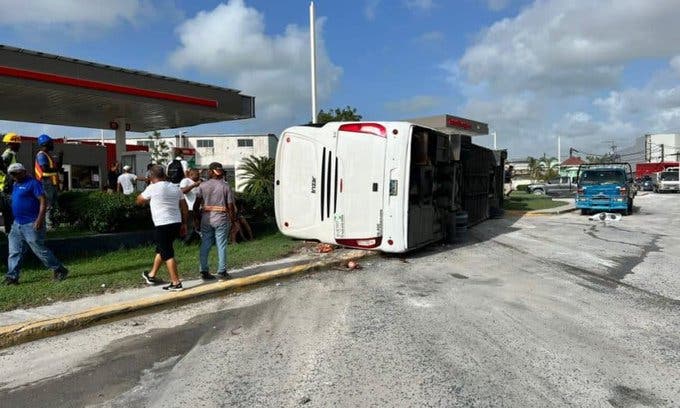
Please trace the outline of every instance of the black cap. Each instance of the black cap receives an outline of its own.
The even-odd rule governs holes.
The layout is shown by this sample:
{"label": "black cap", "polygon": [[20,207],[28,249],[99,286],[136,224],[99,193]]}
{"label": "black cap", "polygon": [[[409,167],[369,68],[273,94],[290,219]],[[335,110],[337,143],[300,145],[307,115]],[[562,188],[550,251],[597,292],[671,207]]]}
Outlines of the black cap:
{"label": "black cap", "polygon": [[223,168],[221,163],[217,162],[211,162],[209,166],[209,170],[218,170],[223,171]]}

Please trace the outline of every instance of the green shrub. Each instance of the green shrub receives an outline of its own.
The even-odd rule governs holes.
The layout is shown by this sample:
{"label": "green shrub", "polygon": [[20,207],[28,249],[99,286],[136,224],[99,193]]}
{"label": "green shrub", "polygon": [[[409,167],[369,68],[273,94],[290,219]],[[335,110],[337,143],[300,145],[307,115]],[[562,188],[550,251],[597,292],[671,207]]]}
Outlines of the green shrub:
{"label": "green shrub", "polygon": [[528,185],[529,184],[521,184],[516,186],[516,191],[527,191]]}
{"label": "green shrub", "polygon": [[135,195],[111,194],[97,191],[91,192],[70,191],[60,194],[58,201],[59,205],[57,216],[57,222],[96,232],[116,232],[151,228],[152,224],[149,208],[135,206]]}
{"label": "green shrub", "polygon": [[237,193],[237,200],[241,203],[241,207],[247,218],[258,220],[268,220],[274,218],[274,201],[273,196],[265,192],[255,193],[241,192],[243,193]]}

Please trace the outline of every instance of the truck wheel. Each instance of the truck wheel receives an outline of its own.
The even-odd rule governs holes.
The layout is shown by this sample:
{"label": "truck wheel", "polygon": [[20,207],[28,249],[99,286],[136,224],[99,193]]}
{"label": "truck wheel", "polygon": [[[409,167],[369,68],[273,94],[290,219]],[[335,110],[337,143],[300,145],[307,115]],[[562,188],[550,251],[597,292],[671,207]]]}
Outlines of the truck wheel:
{"label": "truck wheel", "polygon": [[590,211],[588,209],[582,208],[581,211],[581,215],[589,215]]}
{"label": "truck wheel", "polygon": [[544,195],[545,193],[543,189],[534,189],[533,191],[532,189],[532,194],[537,195]]}

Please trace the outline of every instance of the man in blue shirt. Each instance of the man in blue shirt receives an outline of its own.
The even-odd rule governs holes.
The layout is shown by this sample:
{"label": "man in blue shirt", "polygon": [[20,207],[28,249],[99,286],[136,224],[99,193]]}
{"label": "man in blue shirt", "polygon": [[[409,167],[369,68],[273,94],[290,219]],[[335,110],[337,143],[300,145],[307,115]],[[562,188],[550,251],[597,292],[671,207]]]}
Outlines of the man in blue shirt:
{"label": "man in blue shirt", "polygon": [[5,285],[18,285],[21,265],[25,252],[30,248],[46,267],[54,271],[54,279],[60,281],[66,278],[68,271],[54,255],[44,244],[46,229],[45,225],[46,199],[42,184],[34,178],[30,177],[21,163],[13,163],[8,168],[8,174],[14,178],[14,184],[12,194],[12,208],[15,219],[9,237],[8,271],[5,277]]}

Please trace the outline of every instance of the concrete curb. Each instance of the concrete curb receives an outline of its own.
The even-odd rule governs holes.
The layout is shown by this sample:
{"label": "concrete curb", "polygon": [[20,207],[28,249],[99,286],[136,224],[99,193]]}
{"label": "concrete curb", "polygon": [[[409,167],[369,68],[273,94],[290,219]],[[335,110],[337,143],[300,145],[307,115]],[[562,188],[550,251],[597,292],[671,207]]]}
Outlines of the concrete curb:
{"label": "concrete curb", "polygon": [[70,314],[48,319],[28,321],[7,326],[0,327],[0,349],[55,335],[68,331],[84,328],[95,323],[118,316],[176,302],[188,301],[201,297],[284,277],[341,264],[353,259],[362,258],[372,253],[368,251],[354,250],[338,258],[295,266],[262,273],[255,275],[202,285],[179,292],[172,292],[136,300],[99,307],[92,308],[78,313]]}

